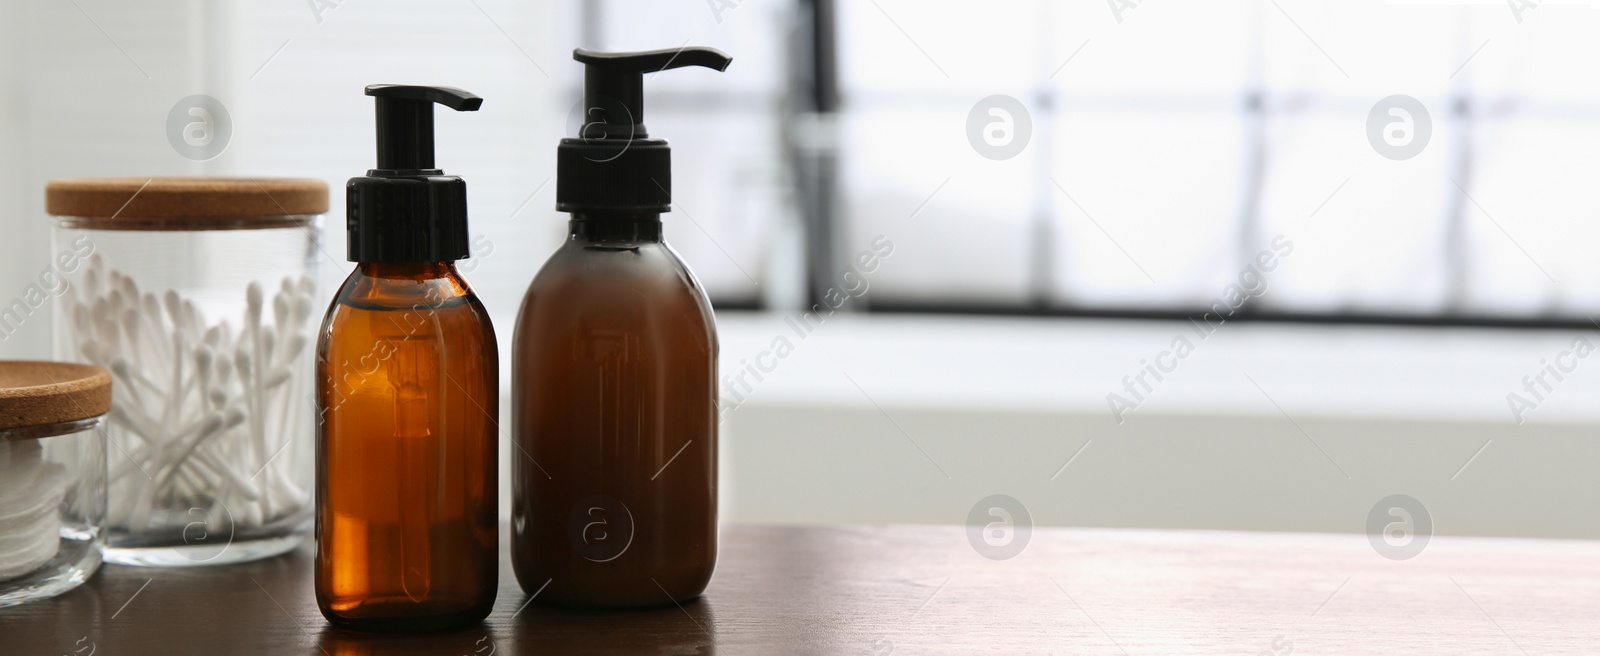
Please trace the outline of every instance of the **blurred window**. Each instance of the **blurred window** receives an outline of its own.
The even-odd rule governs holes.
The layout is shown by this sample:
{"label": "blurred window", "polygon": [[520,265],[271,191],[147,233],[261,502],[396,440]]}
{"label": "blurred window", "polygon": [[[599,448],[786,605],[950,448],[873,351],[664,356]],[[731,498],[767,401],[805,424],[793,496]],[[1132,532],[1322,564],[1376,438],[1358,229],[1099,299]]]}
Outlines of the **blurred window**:
{"label": "blurred window", "polygon": [[[1496,4],[1222,0],[1203,3],[873,0],[836,2],[840,110],[839,249],[851,253],[877,234],[889,235],[899,248],[874,279],[868,305],[874,309],[1076,313],[1199,314],[1238,284],[1250,292],[1241,313],[1293,318],[1587,323],[1600,296],[1600,259],[1589,256],[1600,214],[1592,164],[1600,142],[1600,87],[1582,82],[1600,53],[1592,11],[1550,4],[1521,14]],[[1271,272],[1251,263],[1273,251]]]}

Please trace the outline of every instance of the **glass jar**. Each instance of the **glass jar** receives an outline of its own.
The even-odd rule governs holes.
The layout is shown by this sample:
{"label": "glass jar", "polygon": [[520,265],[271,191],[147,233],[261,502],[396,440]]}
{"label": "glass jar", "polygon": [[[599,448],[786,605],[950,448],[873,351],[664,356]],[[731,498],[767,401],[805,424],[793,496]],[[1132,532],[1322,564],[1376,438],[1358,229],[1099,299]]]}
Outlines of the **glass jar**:
{"label": "glass jar", "polygon": [[101,565],[102,527],[106,505],[106,439],[101,423],[112,402],[112,377],[101,368],[78,364],[22,361],[0,361],[0,607],[56,596],[76,587],[92,576]]}
{"label": "glass jar", "polygon": [[328,209],[327,185],[315,180],[141,179],[56,180],[47,186],[47,211],[55,217],[53,262],[66,282],[56,301],[55,351],[58,357],[105,367],[118,383],[106,426],[110,446],[105,561],[125,565],[181,566],[249,561],[285,552],[299,546],[310,527],[313,484],[312,355],[317,319],[320,215]]}

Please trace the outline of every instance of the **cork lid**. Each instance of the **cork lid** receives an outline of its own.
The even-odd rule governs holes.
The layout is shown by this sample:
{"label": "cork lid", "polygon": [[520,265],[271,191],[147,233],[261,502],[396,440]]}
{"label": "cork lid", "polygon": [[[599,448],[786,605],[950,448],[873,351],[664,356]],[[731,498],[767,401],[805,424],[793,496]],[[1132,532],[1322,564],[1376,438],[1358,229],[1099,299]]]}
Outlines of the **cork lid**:
{"label": "cork lid", "polygon": [[[107,413],[111,407],[111,376],[104,369],[89,365],[57,362],[0,360],[0,430],[57,424],[96,417]],[[45,437],[47,433],[29,437]]]}
{"label": "cork lid", "polygon": [[267,225],[284,218],[324,214],[329,208],[329,191],[326,182],[309,179],[232,178],[86,178],[52,180],[46,186],[46,210],[51,216],[77,218],[116,225],[90,225],[97,228],[155,230],[174,229],[219,229],[264,227],[248,219],[267,217]]}

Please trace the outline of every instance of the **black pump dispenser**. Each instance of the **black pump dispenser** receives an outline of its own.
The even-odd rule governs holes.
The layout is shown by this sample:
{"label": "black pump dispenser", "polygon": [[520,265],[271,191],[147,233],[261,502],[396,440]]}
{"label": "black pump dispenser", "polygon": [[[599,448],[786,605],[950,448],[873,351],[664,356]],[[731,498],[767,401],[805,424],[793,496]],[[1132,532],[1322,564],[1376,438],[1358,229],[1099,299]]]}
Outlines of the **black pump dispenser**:
{"label": "black pump dispenser", "polygon": [[590,216],[651,214],[671,211],[671,173],[670,148],[664,139],[650,139],[644,121],[643,74],[694,65],[724,71],[732,58],[713,48],[685,48],[627,53],[601,53],[575,48],[574,59],[586,65],[582,123],[577,138],[563,138],[558,149],[556,210]]}
{"label": "black pump dispenser", "polygon": [[458,111],[477,111],[483,99],[456,88],[400,85],[372,85],[365,88],[366,95],[376,97],[377,168],[368,171],[367,176],[351,178],[347,186],[348,259],[355,262],[423,264],[458,260],[470,256],[465,181],[434,167],[433,106],[434,102]]}

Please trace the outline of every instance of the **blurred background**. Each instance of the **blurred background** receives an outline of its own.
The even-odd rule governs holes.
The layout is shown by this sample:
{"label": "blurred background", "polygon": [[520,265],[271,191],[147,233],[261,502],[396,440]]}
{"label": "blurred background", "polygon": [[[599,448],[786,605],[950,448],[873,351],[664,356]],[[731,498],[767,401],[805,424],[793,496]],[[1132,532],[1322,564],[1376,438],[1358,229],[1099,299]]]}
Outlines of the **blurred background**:
{"label": "blurred background", "polygon": [[[893,0],[402,0],[12,0],[0,5],[0,300],[8,305],[50,262],[43,184],[56,177],[184,175],[316,177],[337,190],[323,232],[325,297],[345,274],[342,185],[374,164],[372,101],[361,92],[370,83],[447,84],[485,97],[478,114],[438,113],[438,163],[468,181],[475,258],[461,263],[506,341],[527,283],[565,234],[565,215],[554,212],[554,145],[575,129],[581,79],[572,48],[619,50],[714,46],[735,57],[725,74],[692,69],[646,79],[650,131],[675,145],[674,211],[665,217],[668,237],[713,297],[722,341],[723,516],[731,521],[960,523],[983,496],[1014,495],[1039,524],[1359,532],[1378,498],[1405,493],[1425,503],[1439,533],[1600,538],[1593,469],[1600,460],[1600,359],[1587,359],[1600,337],[1600,259],[1590,255],[1600,234],[1600,19],[1588,2],[1222,0],[1197,4],[1110,0],[968,2]],[[217,158],[193,162],[169,144],[165,120],[178,103],[199,93],[217,99],[232,118],[230,141]],[[1,324],[0,358],[41,357],[50,350],[48,320]]]}

